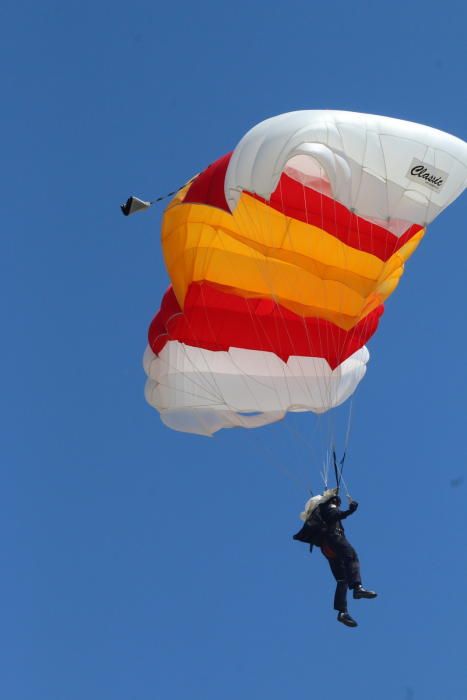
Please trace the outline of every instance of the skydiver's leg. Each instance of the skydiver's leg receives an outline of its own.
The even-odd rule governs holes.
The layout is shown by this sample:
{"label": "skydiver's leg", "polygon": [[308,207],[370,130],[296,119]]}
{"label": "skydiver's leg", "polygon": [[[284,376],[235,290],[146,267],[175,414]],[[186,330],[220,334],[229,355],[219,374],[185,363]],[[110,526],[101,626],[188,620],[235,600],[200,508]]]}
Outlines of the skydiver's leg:
{"label": "skydiver's leg", "polygon": [[347,596],[348,586],[345,579],[346,575],[345,566],[343,560],[339,558],[331,548],[326,544],[322,546],[321,551],[328,561],[333,575],[336,581],[336,587],[334,599],[334,609],[338,611],[337,620],[348,627],[355,627],[359,625],[350,615],[347,610]]}
{"label": "skydiver's leg", "polygon": [[360,565],[357,553],[350,543],[346,538],[341,536],[337,547],[335,548],[340,558],[342,557],[343,566],[345,570],[345,579],[350,589],[353,589],[353,598],[358,599],[365,598],[369,599],[377,597],[377,593],[373,591],[363,588],[361,581]]}
{"label": "skydiver's leg", "polygon": [[322,550],[329,564],[332,573],[336,582],[336,587],[334,599],[334,609],[340,612],[347,612],[347,596],[348,586],[346,580],[346,574],[342,559],[336,557],[332,558],[326,555],[325,551]]}
{"label": "skydiver's leg", "polygon": [[344,577],[349,588],[354,589],[361,586],[361,578],[360,565],[357,553],[348,540],[343,536],[339,536],[332,544],[335,549],[338,556],[342,563],[345,573]]}
{"label": "skydiver's leg", "polygon": [[343,578],[336,581],[336,587],[334,599],[334,609],[340,612],[347,612],[347,595],[348,587],[346,582]]}
{"label": "skydiver's leg", "polygon": [[344,563],[346,571],[346,579],[350,589],[354,589],[361,585],[361,579],[360,564],[356,550],[350,544],[344,558]]}

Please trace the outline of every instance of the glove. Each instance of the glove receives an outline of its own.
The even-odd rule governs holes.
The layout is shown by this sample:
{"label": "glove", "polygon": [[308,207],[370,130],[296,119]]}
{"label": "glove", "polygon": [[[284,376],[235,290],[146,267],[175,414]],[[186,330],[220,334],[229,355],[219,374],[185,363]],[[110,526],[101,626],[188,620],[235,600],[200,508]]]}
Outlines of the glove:
{"label": "glove", "polygon": [[358,502],[352,500],[349,504],[349,511],[352,513],[356,511],[358,507]]}

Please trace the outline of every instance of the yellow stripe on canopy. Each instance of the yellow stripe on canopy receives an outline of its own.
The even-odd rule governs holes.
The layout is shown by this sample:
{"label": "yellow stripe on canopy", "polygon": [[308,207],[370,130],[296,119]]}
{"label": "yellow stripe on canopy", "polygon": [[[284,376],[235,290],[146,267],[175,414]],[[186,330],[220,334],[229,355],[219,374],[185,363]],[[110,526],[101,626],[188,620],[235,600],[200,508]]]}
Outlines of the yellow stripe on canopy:
{"label": "yellow stripe on canopy", "polygon": [[385,262],[373,255],[350,247],[322,229],[288,217],[247,195],[243,195],[233,215],[218,208],[201,204],[184,203],[182,191],[166,210],[162,226],[162,241],[165,259],[177,299],[182,307],[189,284],[205,280],[232,293],[245,297],[273,297],[279,304],[300,315],[326,319],[347,330],[351,328],[387,298],[397,286],[405,262],[415,250],[424,234],[424,229],[419,232]]}

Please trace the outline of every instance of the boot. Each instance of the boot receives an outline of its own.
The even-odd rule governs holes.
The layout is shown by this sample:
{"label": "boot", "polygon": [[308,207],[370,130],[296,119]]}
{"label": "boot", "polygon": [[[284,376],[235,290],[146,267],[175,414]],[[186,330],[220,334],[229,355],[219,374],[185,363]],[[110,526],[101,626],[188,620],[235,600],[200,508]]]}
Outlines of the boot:
{"label": "boot", "polygon": [[348,612],[339,612],[337,618],[338,621],[349,627],[357,627],[358,623],[350,616]]}
{"label": "boot", "polygon": [[364,598],[371,599],[377,597],[377,593],[376,592],[365,589],[362,585],[357,585],[353,590],[353,598],[355,599],[359,599]]}

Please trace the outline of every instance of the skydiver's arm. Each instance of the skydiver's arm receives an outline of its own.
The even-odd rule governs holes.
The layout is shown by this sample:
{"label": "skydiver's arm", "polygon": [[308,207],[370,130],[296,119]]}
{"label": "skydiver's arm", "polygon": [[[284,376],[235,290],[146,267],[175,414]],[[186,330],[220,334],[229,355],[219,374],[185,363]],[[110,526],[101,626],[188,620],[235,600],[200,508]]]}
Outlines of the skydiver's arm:
{"label": "skydiver's arm", "polygon": [[353,513],[354,513],[357,507],[356,503],[353,507],[351,504],[348,510],[340,510],[336,505],[332,504],[325,504],[321,510],[321,514],[324,521],[328,524],[332,524],[338,521],[346,518]]}

